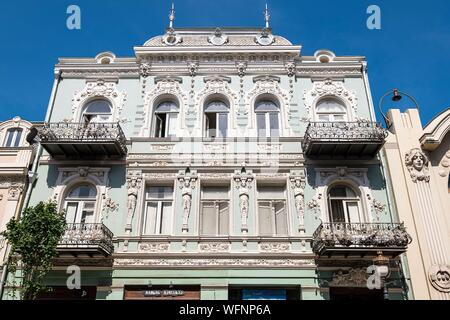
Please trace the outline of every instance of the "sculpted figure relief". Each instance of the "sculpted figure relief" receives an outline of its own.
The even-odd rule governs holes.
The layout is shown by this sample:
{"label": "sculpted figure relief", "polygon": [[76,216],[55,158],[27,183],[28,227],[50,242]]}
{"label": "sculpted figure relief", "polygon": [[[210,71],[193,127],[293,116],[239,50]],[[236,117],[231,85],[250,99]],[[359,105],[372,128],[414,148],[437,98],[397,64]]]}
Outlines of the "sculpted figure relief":
{"label": "sculpted figure relief", "polygon": [[247,232],[248,230],[248,222],[249,200],[249,191],[251,180],[252,179],[243,178],[237,181],[238,185],[240,203],[241,221],[241,230]]}
{"label": "sculpted figure relief", "polygon": [[297,210],[297,214],[299,221],[299,229],[300,231],[304,230],[304,190],[305,182],[300,179],[301,178],[297,178],[291,180],[294,191],[295,206]]}
{"label": "sculpted figure relief", "polygon": [[426,155],[418,148],[412,148],[405,156],[405,164],[408,169],[410,173],[411,178],[413,182],[422,181],[429,182],[430,178],[430,174],[429,172],[428,165],[429,161]]}

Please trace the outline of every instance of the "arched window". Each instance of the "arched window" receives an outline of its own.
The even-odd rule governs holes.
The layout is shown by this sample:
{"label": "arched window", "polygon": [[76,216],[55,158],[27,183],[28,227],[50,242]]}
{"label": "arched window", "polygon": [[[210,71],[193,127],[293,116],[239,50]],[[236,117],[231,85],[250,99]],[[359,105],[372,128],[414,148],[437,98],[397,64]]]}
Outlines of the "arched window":
{"label": "arched window", "polygon": [[23,130],[24,129],[18,128],[15,128],[7,130],[6,138],[4,142],[4,147],[19,147]]}
{"label": "arched window", "polygon": [[207,104],[204,111],[205,113],[205,136],[210,138],[221,137],[226,137],[228,129],[228,119],[229,109],[226,103],[219,100],[215,100],[208,103]]}
{"label": "arched window", "polygon": [[338,223],[356,223],[363,222],[360,205],[360,199],[356,192],[348,186],[342,185],[337,185],[330,188],[328,195],[328,201],[329,217],[331,222]]}
{"label": "arched window", "polygon": [[66,219],[67,223],[94,223],[95,207],[97,195],[96,187],[88,184],[83,184],[77,186],[70,191],[67,195],[65,199],[65,205]]}
{"label": "arched window", "polygon": [[176,136],[177,122],[178,114],[179,110],[177,104],[172,101],[165,101],[160,103],[155,110],[154,115],[154,136],[159,138]]}
{"label": "arched window", "polygon": [[97,99],[92,101],[87,104],[82,115],[82,122],[87,123],[103,123],[112,121],[112,108],[110,102],[106,100],[102,99]]}
{"label": "arched window", "polygon": [[320,100],[317,104],[316,109],[316,119],[319,121],[347,121],[347,111],[346,106],[342,102],[337,99],[331,98],[325,98]]}
{"label": "arched window", "polygon": [[279,137],[280,122],[279,117],[279,109],[278,105],[274,102],[270,100],[261,100],[256,103],[255,108],[258,137]]}

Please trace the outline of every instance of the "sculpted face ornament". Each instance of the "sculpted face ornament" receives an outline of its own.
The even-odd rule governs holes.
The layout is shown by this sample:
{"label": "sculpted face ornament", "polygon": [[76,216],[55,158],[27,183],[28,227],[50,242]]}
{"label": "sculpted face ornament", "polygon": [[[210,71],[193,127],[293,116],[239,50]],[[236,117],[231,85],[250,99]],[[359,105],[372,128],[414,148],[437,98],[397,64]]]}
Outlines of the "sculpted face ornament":
{"label": "sculpted face ornament", "polygon": [[405,164],[408,169],[410,173],[411,178],[413,182],[422,181],[429,182],[430,178],[430,175],[428,167],[428,158],[419,148],[415,148],[410,150],[405,156]]}
{"label": "sculpted face ornament", "polygon": [[429,279],[434,288],[439,291],[444,292],[450,292],[450,269],[448,266],[442,265],[434,265],[430,268],[429,273]]}

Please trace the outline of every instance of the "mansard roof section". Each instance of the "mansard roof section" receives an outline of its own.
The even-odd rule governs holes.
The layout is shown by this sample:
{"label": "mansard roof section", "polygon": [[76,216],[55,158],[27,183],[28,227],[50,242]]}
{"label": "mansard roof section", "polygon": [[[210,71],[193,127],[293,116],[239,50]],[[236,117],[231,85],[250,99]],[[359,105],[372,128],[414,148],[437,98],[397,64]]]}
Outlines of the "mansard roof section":
{"label": "mansard roof section", "polygon": [[168,53],[172,54],[181,53],[229,53],[238,52],[242,53],[273,52],[288,53],[294,56],[300,56],[301,46],[293,44],[285,38],[277,35],[273,35],[271,29],[249,28],[192,28],[190,29],[167,29],[166,34],[156,36],[150,39],[142,46],[135,47],[136,55],[139,56],[145,54],[161,54]]}

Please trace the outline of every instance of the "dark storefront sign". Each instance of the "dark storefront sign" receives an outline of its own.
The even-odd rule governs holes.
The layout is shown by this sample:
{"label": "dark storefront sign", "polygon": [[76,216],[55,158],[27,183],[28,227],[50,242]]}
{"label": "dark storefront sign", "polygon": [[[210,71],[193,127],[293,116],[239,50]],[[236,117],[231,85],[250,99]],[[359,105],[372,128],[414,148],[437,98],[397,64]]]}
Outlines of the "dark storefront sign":
{"label": "dark storefront sign", "polygon": [[367,288],[351,287],[330,287],[330,300],[383,300],[383,290],[375,289],[371,290]]}
{"label": "dark storefront sign", "polygon": [[300,300],[300,288],[298,287],[279,288],[263,287],[256,287],[240,288],[237,287],[229,289],[229,299],[232,300]]}
{"label": "dark storefront sign", "polygon": [[200,300],[200,286],[150,286],[152,287],[144,286],[126,286],[125,288],[124,299],[127,300]]}

